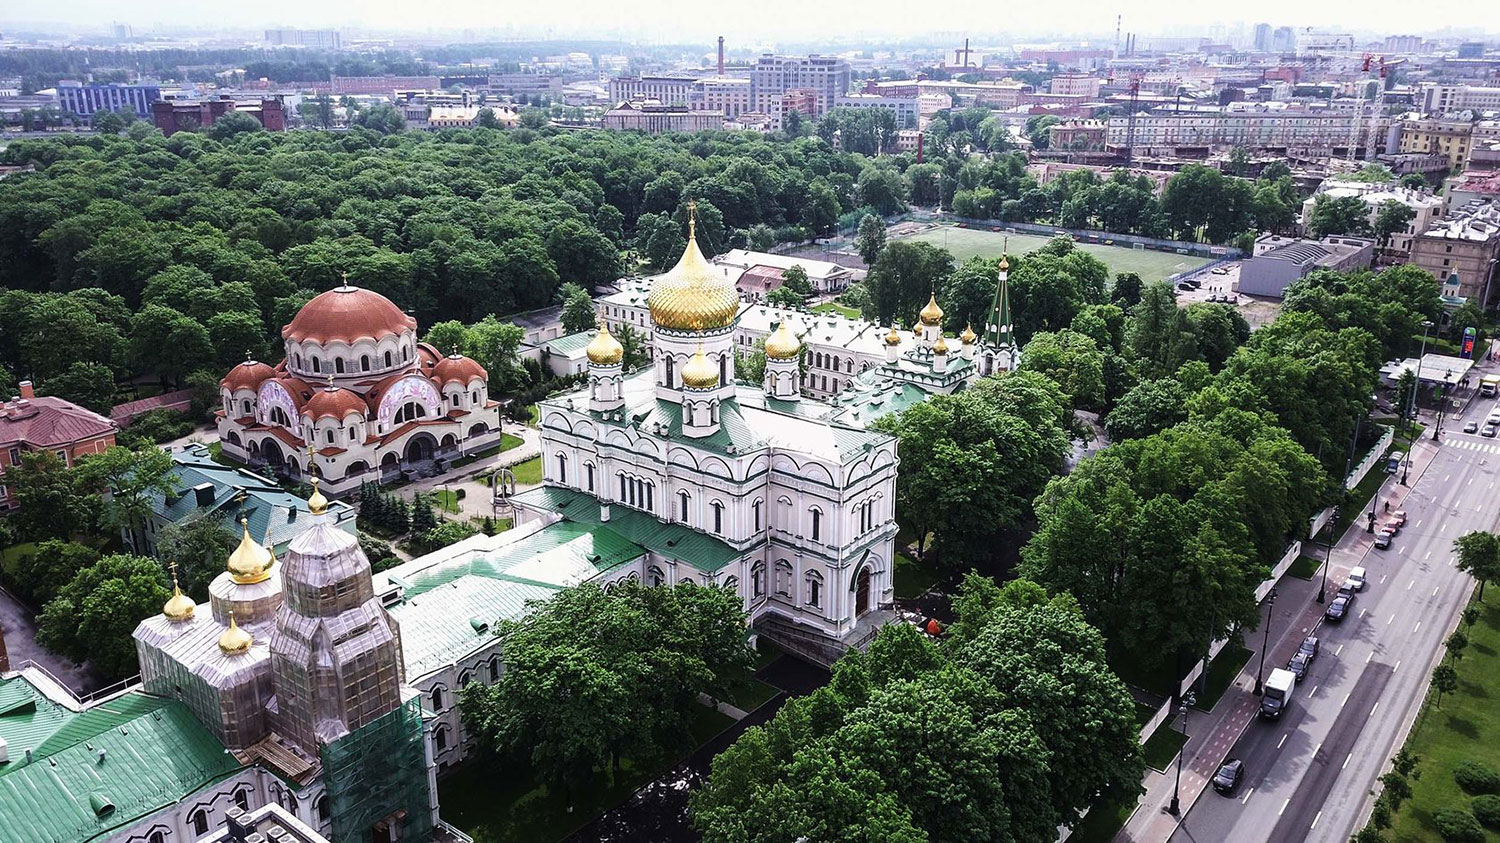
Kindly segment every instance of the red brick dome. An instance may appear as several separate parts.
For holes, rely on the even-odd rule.
[[[348,389],[337,387],[327,387],[316,390],[310,399],[301,408],[301,415],[312,417],[314,421],[327,417],[341,419],[351,411],[363,415],[368,414],[368,406],[363,398],[357,393]]]
[[[416,319],[402,312],[392,301],[377,293],[361,288],[344,285],[320,294],[303,306],[291,322],[281,330],[283,338],[295,341],[321,343],[339,340],[351,344],[362,339],[378,339],[416,329]]]
[[[488,379],[486,370],[475,361],[461,355],[451,355],[440,360],[428,371],[428,376],[439,385],[444,385],[455,382],[466,384],[476,377],[482,380]]]
[[[275,370],[267,364],[252,360],[247,360],[233,367],[221,382],[221,387],[226,388],[232,391],[243,389],[257,390],[264,381],[275,376]]]

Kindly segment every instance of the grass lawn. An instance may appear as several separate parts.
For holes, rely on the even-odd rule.
[[[1014,255],[1035,251],[1045,245],[1051,238],[1030,234],[1012,234],[946,225],[902,238],[927,242],[946,248],[959,263],[973,256],[992,258],[1005,252]],[[1127,246],[1114,246],[1080,241],[1077,248],[1098,258],[1108,266],[1112,275],[1123,272],[1138,272],[1146,282],[1164,279],[1172,275],[1210,263],[1208,258],[1149,250],[1135,250]],[[1004,222],[994,221],[993,227],[1004,228]]]
[[[1159,771],[1165,771],[1175,758],[1187,739],[1186,735],[1170,726],[1170,720],[1159,728],[1143,746],[1143,755],[1148,766]]]
[[[907,599],[918,597],[938,581],[938,575],[925,564],[898,552],[895,556],[895,568],[893,576],[895,597]]]
[[[1068,843],[1109,843],[1113,840],[1135,809],[1137,802],[1136,797],[1123,797],[1118,799],[1098,802],[1091,807],[1087,815],[1068,838]]]
[[[586,791],[576,796],[574,811],[569,813],[563,795],[535,782],[523,765],[476,762],[460,769],[438,782],[444,819],[472,837],[478,843],[548,843],[558,841],[602,813],[620,804],[638,788],[676,763],[676,759],[660,766],[642,767],[625,758],[618,774],[600,771]],[[692,745],[700,745],[734,723],[731,718],[700,706],[691,725]]]
[[[1413,794],[1396,815],[1388,839],[1415,843],[1442,842],[1433,824],[1433,814],[1445,808],[1467,809],[1473,800],[1454,783],[1451,770],[1460,762],[1474,759],[1500,769],[1500,708],[1495,702],[1500,696],[1500,603],[1492,595],[1488,604],[1474,603],[1483,607],[1481,618],[1468,632],[1470,643],[1456,667],[1459,677],[1458,692],[1444,696],[1438,709],[1430,693],[1405,748],[1419,757],[1420,778],[1412,782]],[[1485,835],[1490,842],[1500,839],[1492,830]]]
[[[834,302],[826,302],[813,308],[811,312],[820,313],[836,313],[849,318],[859,318],[861,314],[858,310],[838,304]]]
[[[528,425],[534,428],[539,426],[540,411],[538,406],[534,404],[528,408],[529,416],[529,420]]]
[[[1135,717],[1135,722],[1138,728],[1143,728],[1146,724],[1156,712],[1157,708],[1141,702],[1137,701],[1134,703]]]
[[[1305,580],[1311,580],[1322,564],[1324,560],[1302,555],[1288,568],[1287,575]]]
[[[37,544],[33,542],[24,542],[9,547],[0,552],[0,567],[7,577],[13,576],[16,565],[20,557],[34,552]]]
[[[459,512],[459,506],[457,492],[450,490],[443,490],[439,489],[428,493],[427,495],[434,505],[447,512],[455,514]]]
[[[482,450],[471,453],[460,459],[454,461],[450,467],[455,468],[463,467],[483,458],[515,448],[522,444],[524,440],[510,434],[503,433],[499,443]]]
[[[1252,654],[1248,648],[1227,646],[1208,664],[1203,693],[1199,694],[1194,708],[1207,712],[1211,710],[1244,666]]]
[[[538,484],[542,482],[543,476],[541,458],[538,456],[511,467],[515,481],[518,485],[533,484]]]
[[[726,701],[744,711],[749,712],[754,710],[780,692],[777,688],[754,677],[750,677],[732,689]]]

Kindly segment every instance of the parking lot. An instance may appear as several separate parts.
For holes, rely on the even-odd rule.
[[[1193,279],[1201,285],[1196,289],[1183,289],[1181,284],[1176,285],[1179,307],[1196,302],[1223,301],[1236,307],[1253,329],[1274,320],[1280,309],[1280,300],[1239,294],[1237,290],[1241,263],[1236,261],[1217,268],[1220,272],[1209,271]]]

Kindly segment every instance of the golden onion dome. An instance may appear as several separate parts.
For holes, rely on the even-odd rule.
[[[895,346],[899,345],[901,341],[901,337],[895,323],[893,322],[888,333],[884,339],[886,346]]]
[[[599,329],[596,335],[588,344],[586,348],[586,354],[590,362],[597,365],[619,365],[623,360],[624,350],[620,342],[610,334],[607,323],[601,320]]]
[[[968,324],[959,338],[962,344],[967,345],[973,344],[977,340],[977,336],[972,330],[972,325]]]
[[[173,567],[173,594],[163,606],[163,615],[169,620],[174,622],[192,619],[196,606],[195,602],[181,592],[177,579],[174,562]]]
[[[719,385],[719,369],[708,360],[700,346],[696,354],[682,369],[682,378],[684,386],[697,389],[710,389]]]
[[[778,328],[767,340],[765,347],[767,357],[775,359],[791,359],[797,356],[801,348],[801,343],[790,329],[788,320],[783,319]]]
[[[999,269],[1002,271],[1007,271],[1010,265],[1007,257],[1003,256],[999,264]]]
[[[241,584],[252,584],[264,581],[269,577],[275,558],[270,549],[256,543],[250,536],[247,518],[241,517],[242,536],[239,544],[228,560],[226,568],[235,582]]]
[[[320,482],[318,477],[314,476],[309,480],[314,490],[308,500],[309,511],[313,515],[321,515],[327,512],[329,501],[321,492],[319,488]]]
[[[218,641],[219,648],[225,655],[234,655],[247,652],[253,643],[252,635],[238,626],[233,613],[231,611],[229,625],[221,635]]]
[[[935,291],[931,296],[928,304],[919,313],[920,319],[922,324],[931,326],[940,324],[945,312],[938,305],[935,299]]]
[[[710,264],[699,249],[695,234],[695,206],[690,205],[689,236],[682,256],[673,268],[653,281],[648,297],[648,304],[655,327],[688,332],[699,332],[720,329],[731,324],[739,310],[740,302],[734,282],[727,275]]]
[[[944,337],[940,334],[934,344],[933,349],[934,354],[945,354],[949,353],[949,348]]]

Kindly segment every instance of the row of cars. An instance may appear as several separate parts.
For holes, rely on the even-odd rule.
[[[1277,720],[1285,710],[1297,685],[1306,679],[1321,650],[1319,637],[1309,635],[1303,639],[1297,652],[1292,655],[1284,669],[1275,669],[1263,684],[1259,715],[1262,719]],[[1365,567],[1354,567],[1350,572],[1325,611],[1325,618],[1331,622],[1340,622],[1350,614],[1357,594],[1366,588],[1367,574]],[[1245,767],[1242,759],[1226,758],[1213,776],[1211,783],[1216,792],[1230,796],[1237,788],[1245,775]],[[1404,513],[1396,513],[1404,524]]]
[[[1399,510],[1392,513],[1376,532],[1374,543],[1375,548],[1384,550],[1390,547],[1394,538],[1407,523],[1407,513],[1403,510]]]

